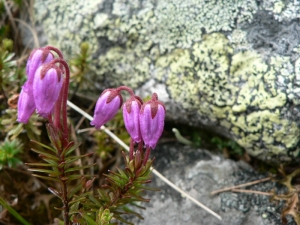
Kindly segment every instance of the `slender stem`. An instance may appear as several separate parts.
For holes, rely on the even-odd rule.
[[[273,178],[269,177],[268,177],[261,179],[246,183],[230,187],[223,188],[212,192],[211,191],[210,195],[214,195],[222,192],[228,191],[232,191],[233,189],[237,189],[243,187],[249,186],[260,183],[271,180]]]
[[[269,196],[272,196],[273,194],[268,192],[264,192],[253,190],[237,189],[233,189],[230,191],[234,192],[245,193],[253,194],[257,194]]]
[[[59,168],[60,174],[59,179],[61,180],[61,184],[62,200],[63,204],[64,218],[64,225],[69,225],[70,220],[69,215],[69,203],[68,194],[68,190],[66,182],[67,182],[65,172],[65,168],[63,167]],[[61,154],[62,150],[59,155],[60,161],[61,163],[65,162],[65,156]]]
[[[132,96],[134,96],[134,93],[132,89],[126,86],[121,86],[117,88],[117,91],[126,90],[124,91],[130,92],[128,93]]]
[[[69,67],[66,61],[61,58],[57,58],[53,60],[52,59],[51,64],[53,64],[60,63],[65,69],[66,76],[65,78],[58,103],[55,114],[56,118],[55,117],[56,120],[60,119],[62,120],[63,128],[62,126],[64,140],[64,144],[66,144],[67,140],[69,139],[69,135],[67,121],[67,105],[68,93],[70,76],[70,72]],[[56,122],[59,124],[61,123]]]
[[[67,120],[67,100],[68,96],[69,82],[69,76],[66,76],[66,79],[63,86],[63,94],[62,99],[63,97],[62,106],[62,113],[63,131],[63,135],[66,141],[67,140],[69,139],[69,134]]]
[[[130,145],[129,156],[129,160],[132,160],[133,159],[134,147],[134,142],[132,138],[130,138]]]
[[[45,46],[44,49],[46,49],[50,51],[52,50],[52,51],[56,52],[59,57],[59,58],[63,59],[63,55],[61,51],[59,49],[52,46]]]
[[[150,155],[151,149],[150,147],[147,147],[144,157],[143,161],[143,165],[147,165],[146,164],[148,160]]]
[[[138,146],[138,150],[142,151],[143,149],[143,141],[142,141],[140,142],[139,142]]]
[[[62,91],[61,89],[59,96],[59,97],[56,103],[55,102],[54,111],[54,126],[60,129],[58,130],[61,130],[61,113],[62,97]]]
[[[69,220],[70,222],[69,215],[69,201],[67,195],[68,190],[67,189],[66,181],[62,181],[62,196],[63,200],[64,216],[64,225],[69,225]]]

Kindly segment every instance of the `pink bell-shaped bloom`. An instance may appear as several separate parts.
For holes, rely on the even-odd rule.
[[[35,105],[35,103],[32,95],[29,95],[22,87],[22,89],[19,96],[18,103],[18,112],[17,121],[22,123],[26,124],[36,108]]]
[[[110,120],[115,116],[122,105],[123,99],[122,101],[122,97],[117,89],[107,89],[103,91],[103,92],[100,96],[96,104],[95,110],[94,113],[94,117],[90,124],[95,126],[96,129],[100,129],[100,127]]]
[[[31,54],[27,62],[26,68],[27,80],[23,87],[28,93],[32,93],[32,88],[35,74],[37,70],[41,65],[46,64],[53,60],[54,58],[53,54],[48,50],[41,48],[34,50]]]
[[[141,137],[140,126],[139,117],[141,106],[141,101],[138,97],[134,96],[133,96],[126,101],[123,106],[123,115],[125,126],[133,141],[137,142],[138,143],[142,140]]]
[[[43,117],[47,118],[51,112],[60,94],[62,88],[63,82],[62,74],[60,69],[53,65],[48,64],[41,66],[36,71],[33,83],[33,95],[36,107],[37,113]]]
[[[159,101],[158,100],[156,92],[152,95],[152,99],[142,105],[142,106],[139,117],[140,119],[140,129],[142,137],[144,143],[147,148],[150,147],[154,149],[159,139],[162,134],[164,127],[165,112],[165,108],[163,104]]]

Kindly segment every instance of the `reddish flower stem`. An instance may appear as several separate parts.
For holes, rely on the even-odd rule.
[[[64,67],[66,76],[63,85],[59,99],[58,99],[55,111],[55,125],[57,125],[59,129],[60,128],[60,124],[64,125],[62,127],[64,140],[63,141],[65,147],[65,143],[66,144],[69,138],[68,136],[69,136],[67,121],[67,105],[68,93],[70,76],[70,72],[69,67],[66,61],[61,58],[58,58],[51,61],[51,65],[52,64],[60,63]],[[62,123],[59,121],[62,120]]]
[[[61,183],[62,193],[63,206],[64,212],[64,225],[68,225],[70,224],[69,211],[69,200],[67,196],[68,191],[67,188],[66,182],[65,180],[61,180],[62,184]],[[64,170],[63,173],[62,175],[64,175]]]
[[[44,49],[48,49],[47,50],[56,52],[58,54],[59,58],[63,59],[63,54],[62,53],[59,49],[52,46],[45,46]]]
[[[61,130],[61,119],[60,115],[61,111],[62,99],[62,91],[61,89],[59,96],[59,97],[54,107],[55,107],[54,110],[55,110],[54,113],[55,117],[54,115],[54,126],[60,129],[58,130]]]
[[[143,161],[143,165],[147,165],[146,164],[148,160],[150,155],[151,149],[150,147],[147,147],[144,157]]]
[[[130,143],[129,156],[129,160],[133,160],[134,146],[134,142],[132,138],[130,138]]]
[[[134,96],[134,93],[132,89],[126,86],[121,86],[117,88],[117,91],[121,91],[124,90],[128,92],[130,92],[128,93],[132,96]]]
[[[138,151],[139,149],[142,153],[143,147],[143,141],[139,142],[138,147]]]

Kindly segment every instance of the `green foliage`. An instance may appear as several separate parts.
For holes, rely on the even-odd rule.
[[[13,1],[15,4],[16,5],[19,7],[21,7],[22,4],[24,0],[13,0]]]
[[[1,91],[5,94],[12,90],[18,89],[20,85],[19,84],[25,80],[24,67],[19,68],[15,59],[15,53],[11,52],[13,48],[13,44],[12,40],[8,39],[3,39],[2,41],[1,39],[0,50],[0,85]]]
[[[86,89],[93,83],[91,81],[87,80],[87,78],[86,74],[90,71],[90,67],[89,66],[91,62],[91,55],[89,47],[89,45],[87,42],[83,42],[80,47],[80,53],[76,54],[73,59],[70,60],[71,76],[71,80],[70,84],[72,89],[74,89],[74,93],[75,92],[79,90]]]
[[[26,131],[29,139],[39,140],[41,132],[39,128],[42,124],[41,122],[42,118],[38,117],[37,115],[33,115],[30,119],[28,124],[25,125],[17,122],[17,110],[16,110],[18,98],[18,94],[13,94],[19,92],[20,84],[24,82],[26,78],[25,73],[25,65],[18,65],[15,59],[15,54],[12,52],[13,48],[13,41],[5,38],[1,40],[0,49],[0,96],[3,96],[0,99],[0,110],[3,110],[0,119],[0,134],[6,138],[12,140],[18,137],[22,133]]]
[[[194,143],[186,138],[182,136],[178,129],[174,128],[172,130],[175,135],[175,136],[177,140],[178,141],[183,144],[188,145],[194,145]]]
[[[17,120],[17,110],[15,109],[7,109],[3,115],[0,119],[0,129],[3,133],[1,134],[12,140],[16,138],[22,133],[26,132],[27,135],[29,139],[33,139],[38,140],[40,139],[41,132],[40,127],[42,125],[42,121],[43,119],[37,115],[32,115],[32,116],[27,124],[18,123],[16,120]]]
[[[119,169],[115,172],[109,171],[109,174],[105,175],[107,183],[101,188],[97,189],[97,195],[93,195],[93,191],[89,191],[95,178],[92,178],[92,176],[79,174],[78,170],[86,169],[94,166],[95,164],[83,166],[77,166],[74,162],[82,158],[88,157],[92,154],[90,153],[73,157],[72,152],[80,145],[73,142],[68,142],[66,146],[61,140],[63,140],[62,135],[57,128],[48,123],[47,130],[51,143],[51,147],[35,141],[33,142],[44,148],[42,150],[32,149],[46,162],[40,163],[26,163],[32,168],[28,169],[33,172],[33,176],[60,183],[65,183],[68,187],[67,195],[65,196],[61,190],[50,187],[48,189],[51,193],[60,198],[63,202],[67,201],[70,208],[71,221],[74,223],[85,224],[107,225],[112,224],[110,220],[115,219],[127,224],[132,224],[122,217],[125,214],[134,215],[142,219],[143,217],[129,208],[128,205],[136,206],[142,208],[135,203],[140,202],[148,202],[149,200],[142,197],[145,190],[155,190],[155,189],[143,186],[150,182],[152,160],[148,160],[144,166],[143,159],[144,155],[138,149],[132,160],[129,160],[129,157],[123,154],[126,166],[124,170]],[[63,208],[58,209],[63,211]]]
[[[58,182],[62,179],[69,183],[69,181],[90,177],[78,174],[72,173],[76,171],[94,166],[94,164],[85,166],[74,166],[73,162],[81,158],[88,156],[92,154],[89,154],[74,156],[69,155],[81,144],[76,144],[73,142],[68,142],[67,146],[63,149],[62,137],[60,132],[55,127],[48,123],[47,129],[50,140],[52,146],[48,146],[36,141],[32,141],[45,149],[40,150],[36,149],[31,149],[35,152],[40,154],[39,156],[47,163],[27,163],[28,166],[35,167],[28,170],[35,172],[46,173],[48,176],[36,174],[32,174],[37,177]],[[50,191],[62,199],[61,193],[51,187]],[[48,168],[44,169],[38,167]],[[70,198],[73,196],[69,196]]]
[[[23,164],[21,160],[17,158],[17,156],[21,151],[22,153],[22,145],[20,141],[16,139],[15,139],[11,141],[7,139],[8,140],[6,140],[0,144],[0,170],[5,166],[11,167],[15,167],[19,164]]]
[[[243,148],[236,143],[235,141],[218,137],[215,137],[211,139],[211,142],[216,145],[217,148],[221,151],[225,148],[229,150],[230,154],[242,156],[244,153],[245,152]]]
[[[109,209],[102,210],[104,209],[102,208],[101,208],[96,212],[97,218],[96,217],[96,222],[98,225],[102,224],[100,225],[108,225],[112,224],[110,222],[112,219],[113,215],[114,214],[110,213]]]
[[[116,173],[111,171],[106,175],[106,184],[102,186],[102,189],[97,189],[98,195],[94,196],[93,192],[88,192],[76,198],[72,202],[71,213],[76,215],[73,215],[73,219],[84,224],[83,221],[96,221],[96,223],[87,223],[90,224],[95,224],[99,225],[110,224],[110,220],[113,218],[127,224],[133,224],[122,217],[122,215],[133,215],[143,219],[143,217],[139,214],[130,209],[127,205],[130,205],[145,209],[137,204],[139,202],[148,202],[149,200],[142,197],[144,191],[148,190],[157,191],[157,189],[146,187],[145,184],[151,182],[151,168],[153,161],[149,159],[145,165],[143,165],[143,154],[138,149],[132,161],[128,159],[130,158],[123,153],[126,166],[124,170],[118,169]],[[81,218],[75,213],[80,212]]]

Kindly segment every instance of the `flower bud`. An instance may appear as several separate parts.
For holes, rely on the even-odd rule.
[[[34,79],[33,84],[33,94],[36,107],[38,114],[46,118],[51,112],[55,104],[59,97],[63,82],[61,71],[58,67],[54,65],[48,64],[41,66],[37,69]]]
[[[22,87],[22,89],[19,96],[18,103],[18,116],[17,121],[22,123],[26,124],[36,108],[35,105],[35,103],[32,95],[29,95]]]
[[[32,93],[32,87],[34,79],[35,74],[37,70],[41,65],[46,64],[53,60],[54,58],[53,54],[48,50],[42,49],[44,48],[40,48],[35,50],[31,53],[31,54],[27,62],[26,69],[26,73],[28,77],[26,82],[23,87],[28,93]]]
[[[139,117],[141,106],[141,102],[137,97],[133,96],[124,103],[123,108],[123,115],[125,126],[133,141],[137,142],[138,144],[141,140],[141,136],[140,127]]]
[[[140,129],[142,137],[143,140],[146,147],[150,147],[154,149],[162,133],[164,128],[165,108],[163,104],[159,101],[158,100],[156,92],[152,95],[152,99],[142,105],[139,118],[140,118]]]
[[[121,106],[123,101],[122,97],[119,92],[115,89],[106,89],[100,96],[96,104],[96,105],[94,113],[94,117],[90,124],[95,126],[96,129],[100,129],[100,127],[113,118],[117,113]]]

